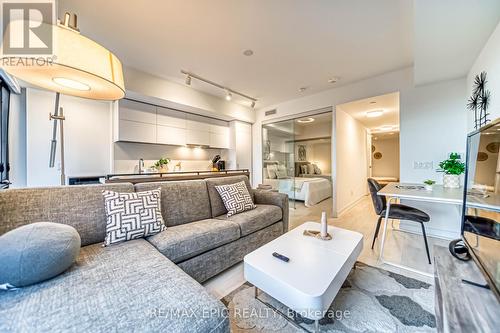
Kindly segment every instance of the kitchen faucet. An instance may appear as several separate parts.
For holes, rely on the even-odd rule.
[[[140,160],[139,158],[138,165],[138,173],[141,174],[143,173],[144,165],[144,161],[142,157]]]

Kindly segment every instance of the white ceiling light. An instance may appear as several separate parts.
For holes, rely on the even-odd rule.
[[[231,101],[232,100],[232,96],[231,92],[227,91],[226,90],[226,94],[225,98],[227,101]]]
[[[303,92],[307,90],[307,87],[301,87],[297,90],[299,90],[299,92]]]
[[[246,50],[242,53],[246,56],[252,56],[254,54],[253,50],[249,49]]]
[[[298,119],[297,122],[299,123],[311,123],[315,121],[315,119],[310,117],[306,118]]]
[[[332,83],[330,84],[337,83],[340,79],[338,77],[333,77],[329,79],[328,78],[328,83]]]
[[[366,117],[369,118],[373,118],[382,116],[384,112],[383,110],[372,110],[374,111],[370,111],[366,112]]]

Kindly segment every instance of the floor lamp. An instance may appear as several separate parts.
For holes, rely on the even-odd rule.
[[[51,57],[45,58],[36,55],[4,57],[9,59],[3,67],[6,72],[20,79],[39,87],[56,92],[55,107],[54,114],[50,114],[49,119],[53,121],[52,136],[50,147],[49,167],[54,167],[57,147],[57,130],[59,122],[59,134],[61,157],[61,185],[65,185],[64,134],[64,122],[65,118],[62,107],[60,107],[60,95],[62,94],[98,100],[106,100],[113,101],[123,98],[125,94],[122,66],[120,60],[112,53],[104,47],[92,40],[81,35],[77,25],[77,17],[73,14],[73,20],[71,24],[71,15],[66,12],[63,23],[58,20],[57,24],[47,27],[53,31],[53,53]],[[29,22],[24,22],[27,27]],[[42,25],[48,25],[45,21]],[[7,27],[12,23],[8,22]]]

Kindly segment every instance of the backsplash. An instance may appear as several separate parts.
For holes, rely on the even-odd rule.
[[[181,170],[177,167],[175,171],[187,171],[210,170],[212,158],[217,154],[221,155],[223,160],[227,160],[228,156],[228,150],[222,149],[215,149],[193,148],[173,146],[135,143],[121,142],[114,143],[114,168],[113,173],[138,173],[138,159],[143,158],[146,170],[156,163],[156,161],[162,157],[169,158],[171,161],[168,166],[169,171],[174,171],[174,166],[180,162],[181,166]]]

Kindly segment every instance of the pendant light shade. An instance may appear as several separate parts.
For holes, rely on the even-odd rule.
[[[98,100],[117,100],[124,97],[125,91],[122,67],[120,60],[111,52],[99,44],[90,39],[82,36],[77,30],[58,24],[53,26],[53,32],[54,40],[52,61],[39,61],[37,56],[28,56],[8,57],[10,61],[2,63],[5,71],[31,84],[63,94]],[[27,60],[32,62],[27,65]]]

